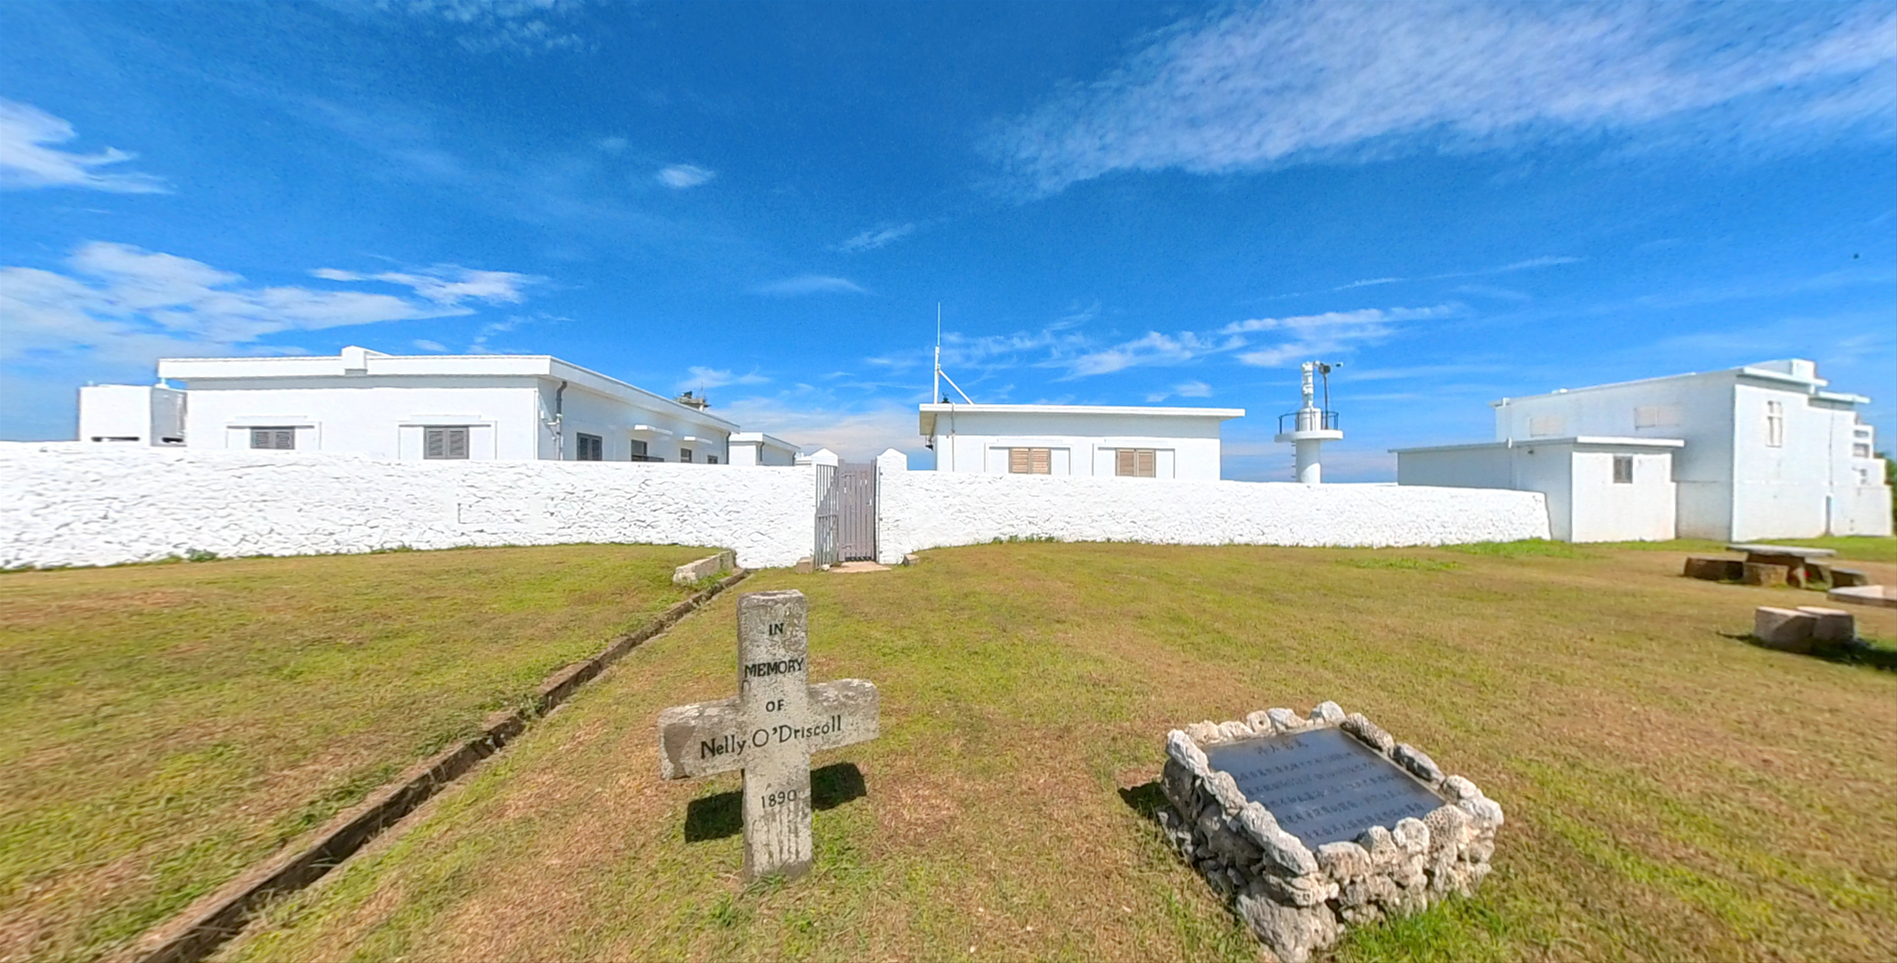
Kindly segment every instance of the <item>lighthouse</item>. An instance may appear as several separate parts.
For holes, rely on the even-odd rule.
[[[1313,361],[1302,364],[1302,408],[1279,417],[1280,432],[1274,437],[1276,442],[1292,442],[1295,447],[1296,481],[1307,484],[1320,484],[1322,479],[1320,452],[1322,443],[1342,439],[1337,413],[1328,409],[1328,374],[1334,365]],[[1318,408],[1316,400],[1315,379],[1318,375],[1324,378],[1326,408]],[[1284,431],[1286,419],[1292,419],[1292,430]]]

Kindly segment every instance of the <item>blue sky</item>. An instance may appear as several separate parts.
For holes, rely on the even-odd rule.
[[[1493,398],[1795,356],[1813,357],[1838,388],[1864,393],[1886,449],[1897,422],[1897,5],[1191,4],[648,4],[442,1],[409,3],[0,3],[0,438],[71,438],[78,384],[151,380],[156,357],[375,350],[549,353],[658,391],[707,388],[716,411],[744,425],[859,457],[895,445],[924,465],[914,406],[927,398],[936,302],[943,303],[946,369],[978,402],[1229,405],[1249,412],[1225,428],[1227,478],[1289,479],[1290,447],[1271,444],[1277,414],[1296,407],[1298,361],[1342,361],[1331,388],[1348,437],[1327,451],[1328,480],[1391,479],[1389,447],[1489,438]]]

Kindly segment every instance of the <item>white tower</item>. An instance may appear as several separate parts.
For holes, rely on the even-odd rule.
[[[1296,481],[1307,484],[1321,484],[1321,470],[1320,449],[1323,442],[1343,439],[1336,413],[1317,407],[1314,374],[1321,372],[1325,375],[1325,400],[1328,405],[1328,374],[1332,366],[1314,361],[1301,365],[1303,405],[1301,409],[1280,417],[1280,428],[1285,417],[1294,418],[1292,431],[1280,431],[1275,437],[1275,442],[1292,442],[1295,446]]]

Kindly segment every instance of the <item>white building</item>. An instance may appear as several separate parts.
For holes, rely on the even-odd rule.
[[[80,388],[79,440],[93,442],[131,443],[147,445],[184,445],[185,392],[160,386],[110,385],[95,385]]]
[[[1219,408],[942,404],[920,405],[920,431],[936,454],[936,471],[972,473],[1142,477],[1214,481],[1221,477],[1220,425],[1223,421],[1245,415],[1243,409]]]
[[[1576,542],[1669,540],[1676,537],[1676,484],[1672,476],[1672,456],[1686,443],[1679,439],[1579,436],[1397,450],[1399,485],[1504,489],[1541,492],[1545,495],[1551,536],[1556,539]]]
[[[1891,494],[1875,451],[1874,430],[1860,421],[1855,409],[1869,398],[1827,390],[1812,361],[1794,358],[1723,370],[1568,390],[1495,402],[1497,444],[1450,449],[1398,449],[1398,483],[1491,486],[1501,476],[1494,450],[1500,445],[1512,465],[1529,456],[1514,453],[1525,446],[1545,450],[1567,444],[1576,460],[1569,497],[1575,514],[1569,523],[1578,541],[1585,533],[1639,530],[1657,525],[1658,511],[1631,507],[1643,491],[1658,499],[1663,487],[1642,483],[1643,464],[1660,465],[1660,447],[1670,447],[1676,535],[1723,540],[1812,537],[1830,534],[1890,535],[1892,531]],[[1604,501],[1576,494],[1599,470],[1579,468],[1581,455],[1632,457],[1629,488]],[[1547,491],[1552,513],[1557,494],[1537,485],[1561,486],[1539,470],[1525,474],[1512,467],[1511,487]],[[1637,513],[1640,521],[1595,515]]]
[[[735,465],[790,466],[795,464],[799,451],[798,446],[777,437],[761,432],[738,432],[730,435],[728,441],[729,462]]]
[[[81,440],[108,440],[134,433],[101,426],[139,420],[127,390],[148,391],[150,420],[156,422],[175,396],[182,401],[183,443],[190,448],[284,449],[352,453],[397,460],[565,460],[729,462],[728,439],[739,426],[710,413],[552,357],[519,355],[395,356],[349,346],[338,356],[314,357],[162,359],[157,365],[160,378],[182,383],[184,392],[111,386],[112,392],[86,388],[81,397]]]

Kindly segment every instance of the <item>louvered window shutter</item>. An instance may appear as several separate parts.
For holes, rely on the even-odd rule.
[[[436,428],[424,428],[425,442],[424,459],[439,459],[444,457],[444,430]]]
[[[1031,473],[1038,474],[1051,474],[1050,449],[1036,448],[1032,450],[1032,462]]]
[[[1142,477],[1155,477],[1156,452],[1152,450],[1137,450],[1137,476]]]
[[[466,459],[468,455],[468,433],[466,428],[455,428],[446,430],[446,457],[452,459]]]
[[[1029,462],[1030,456],[1029,450],[1024,448],[1012,448],[1010,452],[1010,464],[1009,469],[1011,473],[1027,473],[1031,470]]]
[[[1116,453],[1116,476],[1132,476],[1136,474],[1136,451],[1128,449],[1118,449]]]

